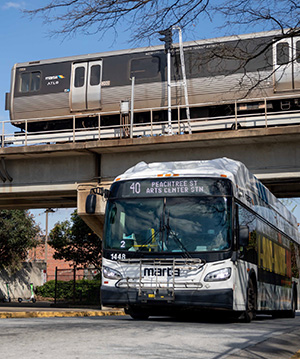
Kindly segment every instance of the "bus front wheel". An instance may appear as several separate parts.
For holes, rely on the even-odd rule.
[[[248,323],[252,321],[256,317],[257,303],[257,296],[256,289],[254,283],[252,279],[249,279],[248,284],[247,292],[247,296],[246,309],[244,313],[244,321]]]
[[[133,319],[138,320],[144,320],[148,319],[149,315],[146,311],[140,308],[134,308],[130,307],[127,309],[125,309],[125,313],[130,315]]]

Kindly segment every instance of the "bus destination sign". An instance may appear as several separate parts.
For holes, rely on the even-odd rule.
[[[179,179],[169,178],[164,179],[131,180],[115,182],[111,189],[111,196],[119,198],[142,197],[154,197],[177,196],[221,195],[231,195],[231,190],[230,181],[222,179],[202,178],[183,178]]]

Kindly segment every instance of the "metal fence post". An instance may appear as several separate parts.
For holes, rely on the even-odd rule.
[[[264,101],[265,111],[265,127],[267,128],[268,127],[267,118],[267,101],[265,97]]]
[[[134,91],[135,81],[135,77],[133,76],[131,80],[132,80],[131,95],[131,101],[130,118],[130,138],[133,138],[133,134],[134,116]]]
[[[56,266],[55,268],[55,295],[54,302],[55,306],[57,302],[57,274],[58,270]]]
[[[98,117],[98,140],[102,139],[101,138],[101,115],[99,112]]]
[[[1,142],[1,147],[4,147],[5,135],[4,136],[5,130],[5,122],[2,122],[2,142],[1,140],[2,144]]]
[[[238,126],[237,111],[237,102],[235,99],[235,130],[237,130]]]
[[[75,303],[76,295],[76,266],[74,266],[73,275],[73,303]]]
[[[75,138],[75,133],[76,123],[76,119],[74,115],[73,117],[73,130],[72,128],[73,132],[73,141],[74,143],[76,139]]]
[[[25,146],[27,146],[27,138],[28,132],[27,134],[28,130],[28,123],[26,118],[25,123]]]

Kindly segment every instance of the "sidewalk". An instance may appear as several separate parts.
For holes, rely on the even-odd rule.
[[[87,307],[88,306],[60,307],[54,307],[52,302],[21,303],[15,302],[9,303],[0,303],[0,318],[23,318],[46,317],[81,317],[104,316],[108,316],[125,315],[124,310],[117,308],[109,308],[105,307],[101,309],[98,307],[93,306]]]

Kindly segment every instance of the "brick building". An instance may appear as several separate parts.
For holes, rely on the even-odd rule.
[[[35,248],[34,248],[29,251],[27,261],[30,262],[41,262],[46,263],[46,268],[44,275],[44,282],[55,279],[55,272],[56,266],[60,270],[64,271],[59,271],[60,280],[69,280],[73,279],[73,268],[74,266],[72,262],[68,262],[63,260],[58,260],[53,258],[54,250],[51,246],[47,245],[47,257],[46,259],[45,242],[45,238],[40,236],[39,241],[39,245]],[[77,271],[77,279],[82,278],[82,271]]]

